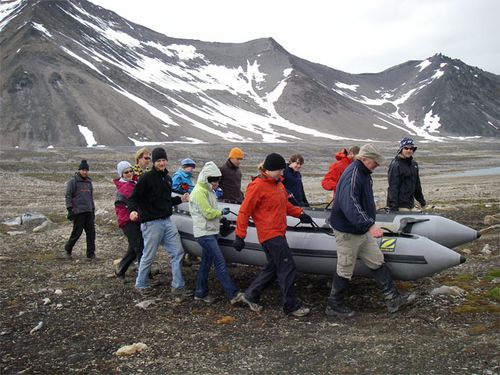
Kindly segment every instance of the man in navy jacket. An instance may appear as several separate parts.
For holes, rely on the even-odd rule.
[[[366,144],[361,148],[356,160],[344,171],[338,183],[330,221],[336,237],[337,265],[333,278],[331,294],[329,296],[325,313],[330,316],[351,317],[354,313],[344,302],[349,282],[353,274],[358,256],[371,271],[378,287],[384,296],[389,313],[395,312],[411,300],[407,296],[403,296],[398,293],[389,270],[384,266],[384,257],[377,244],[375,239],[384,236],[381,228],[375,223],[376,211],[373,194],[371,173],[383,162],[384,158],[372,144]]]

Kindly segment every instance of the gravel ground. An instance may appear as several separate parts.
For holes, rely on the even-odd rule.
[[[112,180],[115,162],[132,155],[133,149],[89,149],[32,151],[0,150],[1,203],[0,222],[28,212],[39,212],[50,218],[53,223],[48,230],[33,233],[31,225],[12,227],[0,224],[0,374],[164,374],[498,374],[500,267],[499,229],[489,229],[500,211],[499,175],[466,177],[461,172],[498,166],[498,142],[457,142],[456,144],[422,145],[417,154],[426,198],[434,211],[483,232],[482,238],[456,249],[468,258],[465,264],[413,282],[398,282],[398,288],[418,294],[414,306],[392,315],[388,315],[372,280],[360,278],[352,280],[348,303],[358,314],[351,320],[331,319],[323,314],[329,292],[328,277],[299,274],[296,281],[297,292],[313,313],[302,319],[284,317],[280,308],[278,287],[272,287],[263,297],[264,311],[260,314],[229,304],[215,278],[211,278],[211,293],[219,298],[213,305],[175,298],[169,294],[170,272],[165,252],[159,253],[155,267],[160,273],[154,278],[162,282],[152,297],[142,298],[133,290],[134,270],[122,284],[113,275],[113,260],[120,258],[126,248],[126,240],[114,221]],[[83,238],[76,244],[74,261],[65,261],[60,255],[72,225],[65,220],[64,185],[82,157],[89,160],[96,193],[97,220],[97,262],[87,263]],[[318,183],[338,145],[329,148],[310,145],[243,145],[247,155],[243,170],[246,183],[267,152],[276,151],[287,155],[299,150],[306,156],[303,174],[309,200],[320,205],[328,199]],[[230,146],[166,146],[171,164],[188,155],[199,161],[213,160],[222,162]],[[240,265],[229,268],[236,284],[242,288],[248,285],[259,270],[255,267]],[[374,188],[379,206],[385,201],[385,167],[374,173]],[[430,296],[430,290],[443,285],[456,286],[464,290],[462,295]],[[114,353],[123,346],[143,342],[148,348],[131,356],[118,356]],[[183,269],[189,287],[193,287],[197,269],[196,265]],[[143,309],[134,305],[149,299],[153,304]],[[393,146],[382,144],[385,155],[390,156]]]

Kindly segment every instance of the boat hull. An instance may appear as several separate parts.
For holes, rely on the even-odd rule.
[[[478,231],[449,219],[441,216],[428,213],[416,212],[392,212],[378,211],[376,218],[377,224],[388,231],[419,235],[425,237],[446,247],[452,248],[477,239],[480,235]],[[305,208],[305,212],[309,214],[320,227],[329,227],[328,220],[331,211],[323,209]],[[227,216],[228,220],[235,221],[241,205],[229,203],[218,202],[219,208],[229,207],[232,213]],[[296,218],[288,216],[287,223],[288,227],[303,226],[310,226],[307,224],[300,224],[300,221]],[[189,205],[184,203],[178,206],[179,211],[185,211],[189,212]]]
[[[463,263],[465,259],[458,253],[422,236],[406,234],[389,234],[378,241],[387,265],[395,279],[406,280],[413,280],[432,275],[443,270]],[[306,228],[289,228],[286,234],[287,240],[292,252],[298,272],[317,274],[332,275],[336,268],[337,258],[335,237],[327,230],[317,230]],[[249,226],[245,240],[245,248],[239,253],[231,246],[235,237],[234,232],[225,237],[219,237],[219,244],[226,261],[261,266],[267,263],[266,256],[258,241],[255,227]],[[184,250],[197,256],[201,256],[202,250],[193,235],[191,216],[187,213],[176,212],[171,216],[179,231]],[[370,270],[358,259],[354,271],[355,275],[371,277]]]

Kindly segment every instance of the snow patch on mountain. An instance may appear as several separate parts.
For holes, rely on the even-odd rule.
[[[84,137],[87,144],[87,147],[92,147],[98,144],[94,136],[92,131],[87,127],[77,124],[79,125],[77,125],[80,132]]]
[[[336,86],[342,89],[347,89],[356,92],[359,85],[355,84],[350,85],[345,83],[340,82],[336,82],[335,85]]]
[[[419,68],[419,72],[421,72],[427,67],[433,63],[427,59],[428,60],[424,60],[420,63],[415,66],[417,68]]]

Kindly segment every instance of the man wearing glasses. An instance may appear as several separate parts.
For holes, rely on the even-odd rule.
[[[417,162],[412,158],[417,148],[411,138],[403,138],[400,142],[400,146],[397,154],[390,164],[388,171],[388,182],[387,207],[392,211],[411,211],[415,209],[415,200],[417,201],[420,209],[424,209],[426,204],[422,191],[419,175],[419,170]]]
[[[144,173],[150,170],[149,163],[150,165],[151,159],[151,153],[149,149],[147,148],[142,148],[137,151],[135,155],[135,159],[136,163],[133,168],[134,176],[134,180],[136,180]]]

